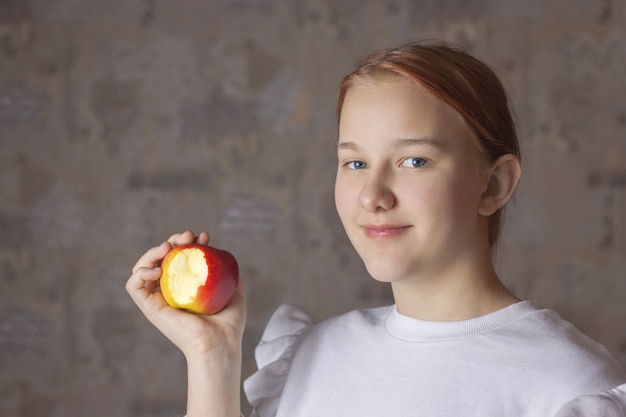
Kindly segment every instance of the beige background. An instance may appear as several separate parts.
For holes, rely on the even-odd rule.
[[[520,191],[510,213],[497,260],[503,279],[521,297],[534,299],[558,311],[604,345],[626,366],[626,3],[622,0],[390,0],[386,1],[330,0],[1,0],[0,5],[0,417],[169,416],[185,412],[185,368],[182,355],[143,318],[123,289],[132,264],[147,248],[186,228],[211,231],[215,245],[231,250],[238,257],[249,300],[249,318],[245,344],[245,376],[254,371],[253,349],[269,316],[280,302],[302,304],[319,319],[357,307],[390,303],[388,288],[373,283],[349,246],[335,213],[333,197],[336,88],[341,78],[368,51],[412,37],[443,38],[460,44],[495,67],[508,87],[516,110],[523,145],[525,173]]]

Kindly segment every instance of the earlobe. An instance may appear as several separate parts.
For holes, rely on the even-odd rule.
[[[515,155],[507,154],[500,157],[493,163],[489,169],[489,176],[486,188],[481,198],[478,213],[485,216],[490,216],[503,207],[511,198],[516,188],[521,176],[521,166],[518,158]]]

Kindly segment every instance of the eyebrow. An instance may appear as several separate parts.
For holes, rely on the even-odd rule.
[[[444,144],[440,141],[435,140],[434,138],[428,137],[421,137],[419,138],[404,138],[393,140],[390,144],[390,148],[393,150],[414,146],[429,146],[440,149],[444,149]],[[354,150],[355,152],[361,148],[354,142],[338,142],[338,149]]]

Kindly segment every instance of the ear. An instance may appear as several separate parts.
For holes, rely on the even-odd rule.
[[[490,216],[503,207],[511,198],[516,188],[521,176],[521,166],[518,158],[515,155],[507,154],[500,157],[488,168],[487,172],[489,176],[485,190],[481,197],[478,210],[479,214],[486,216]]]

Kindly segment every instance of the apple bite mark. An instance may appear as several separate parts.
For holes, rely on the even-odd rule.
[[[204,285],[209,271],[206,259],[204,254],[200,249],[192,248],[188,248],[180,251],[172,260],[169,266],[169,285],[173,302],[179,307],[185,308],[188,304],[193,303],[199,288]]]

